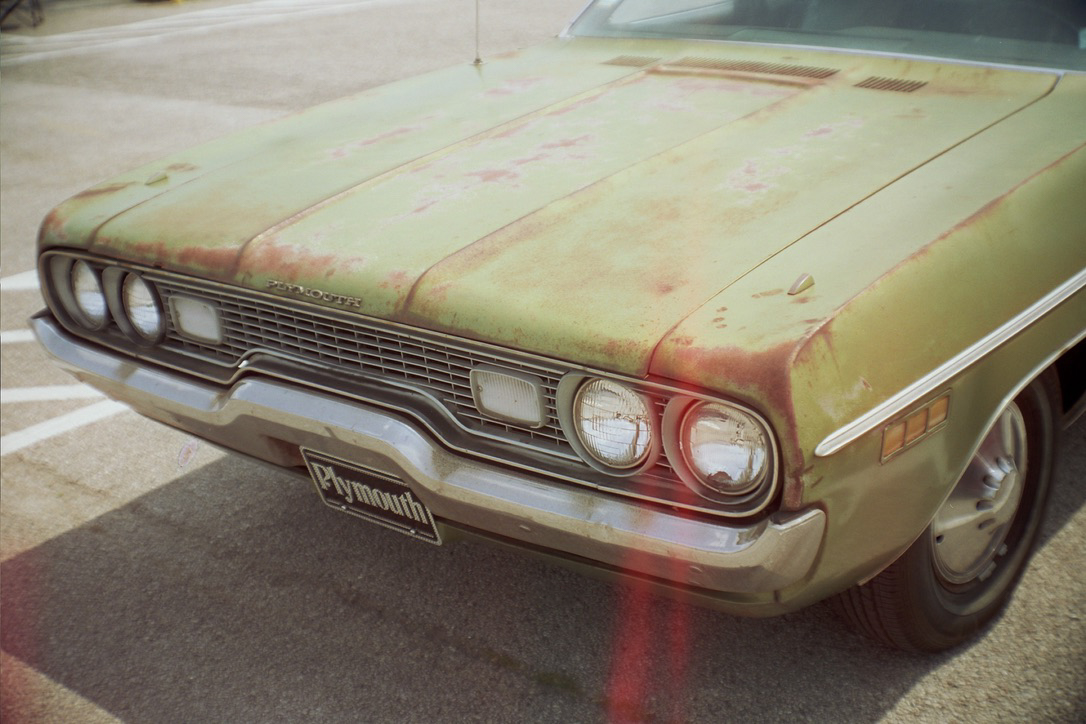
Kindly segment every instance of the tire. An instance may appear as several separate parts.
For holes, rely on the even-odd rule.
[[[939,652],[968,641],[1003,609],[1026,567],[1042,521],[1052,477],[1058,436],[1058,383],[1051,370],[1030,384],[1002,413],[982,441],[979,450],[928,528],[897,561],[865,585],[854,587],[835,597],[836,607],[845,619],[864,633],[890,646],[915,652]]]

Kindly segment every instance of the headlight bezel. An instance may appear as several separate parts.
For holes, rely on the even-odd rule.
[[[620,475],[633,474],[644,469],[658,457],[660,449],[660,431],[650,401],[636,389],[615,380],[603,377],[594,377],[583,380],[574,394],[571,413],[573,431],[576,445],[588,461],[599,465],[598,469]],[[635,438],[633,442],[635,449],[642,448],[628,461],[620,462],[606,457],[599,449],[601,441],[589,441],[584,426],[583,408],[587,405],[589,396],[609,393],[624,398],[626,404],[639,406],[640,410],[631,410],[637,419],[634,432]],[[647,440],[641,440],[642,433],[647,434]]]
[[[56,301],[56,306],[74,326],[84,331],[96,332],[106,328],[110,321],[110,315],[105,282],[100,272],[84,259],[60,256],[50,258],[46,271],[49,290]],[[76,275],[78,269],[85,269],[95,283],[105,309],[100,319],[96,319],[87,311],[79,300],[79,294],[76,288]]]
[[[758,515],[767,510],[779,496],[781,484],[779,447],[773,428],[764,416],[750,406],[718,396],[680,388],[672,384],[632,379],[600,372],[585,370],[566,374],[559,384],[556,399],[559,420],[566,438],[584,463],[595,470],[616,478],[633,478],[642,474],[650,474],[659,464],[671,467],[680,489],[687,491],[685,498],[676,498],[674,503],[687,507],[701,508],[728,517],[746,518]],[[718,405],[748,418],[756,424],[765,442],[765,471],[760,480],[736,494],[722,493],[705,484],[699,475],[687,462],[682,450],[683,425],[696,410],[703,405]],[[639,395],[649,408],[652,433],[651,452],[639,463],[628,468],[610,466],[595,458],[581,441],[577,431],[575,405],[579,393],[590,381],[601,379],[621,385]]]
[[[683,395],[672,398],[665,411],[663,425],[665,432],[664,444],[670,464],[677,475],[690,489],[704,499],[754,514],[763,511],[776,496],[779,488],[779,451],[776,439],[768,422],[757,412],[749,407],[726,400]],[[691,463],[689,457],[691,453],[687,432],[699,410],[715,407],[746,419],[756,426],[765,444],[764,472],[761,477],[732,492],[721,491],[707,481],[706,476]]]
[[[167,318],[161,296],[153,282],[149,281],[136,271],[125,271],[115,288],[118,296],[118,309],[115,315],[119,324],[132,341],[145,346],[156,345],[164,338],[167,330]],[[147,296],[146,300],[155,320],[154,328],[148,331],[142,327],[137,317],[137,313],[131,307],[129,296],[130,289],[138,284],[142,286]]]

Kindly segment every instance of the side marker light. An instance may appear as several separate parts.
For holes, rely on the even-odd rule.
[[[949,393],[945,393],[921,409],[913,411],[909,415],[890,424],[883,431],[881,457],[884,462],[925,439],[942,427],[947,421],[949,414]]]

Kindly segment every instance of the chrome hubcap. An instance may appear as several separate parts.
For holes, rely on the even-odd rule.
[[[1019,408],[1012,403],[1005,408],[995,425],[985,438],[966,471],[936,515],[931,528],[933,557],[938,575],[951,584],[964,584],[989,577],[996,568],[998,558],[1006,552],[1005,540],[1019,506],[1027,461],[1026,426]]]

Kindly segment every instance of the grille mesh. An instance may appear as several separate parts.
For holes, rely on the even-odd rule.
[[[255,351],[271,352],[345,371],[394,381],[431,393],[467,428],[497,434],[553,452],[573,454],[558,424],[555,398],[562,370],[484,354],[452,343],[423,338],[396,329],[369,324],[365,320],[347,321],[294,305],[288,306],[254,295],[192,286],[176,279],[151,276],[164,298],[176,295],[208,301],[219,309],[225,336],[220,344],[203,343],[181,336],[171,322],[163,346],[232,367]],[[469,375],[472,368],[482,364],[491,364],[537,376],[542,382],[547,418],[544,426],[536,429],[508,424],[484,417],[475,410]]]

